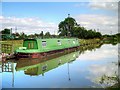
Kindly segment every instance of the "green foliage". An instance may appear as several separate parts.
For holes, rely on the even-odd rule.
[[[83,39],[88,39],[97,38],[101,38],[101,36],[102,36],[100,32],[96,32],[96,30],[87,30],[86,28],[82,27],[81,26],[77,24],[75,19],[71,17],[67,17],[69,18],[65,18],[65,20],[60,22],[58,26],[59,27],[59,31],[58,32],[60,33],[59,36],[68,36],[75,37]]]
[[[41,31],[40,36],[42,39],[44,35],[43,32],[43,31]]]
[[[10,29],[6,29],[8,28],[5,29],[0,32],[3,34],[10,34]]]
[[[22,40],[22,39],[26,39],[27,37],[27,35],[23,32],[21,33],[20,34],[19,39]]]
[[[7,40],[12,38],[11,34],[11,30],[9,29],[5,29],[1,31],[2,36],[2,40]]]
[[[101,38],[101,36],[102,36],[100,32],[96,32],[91,30],[87,30],[83,27],[74,27],[74,32],[73,33],[74,37],[77,37],[83,39],[90,39],[97,38]]]
[[[67,17],[69,18],[65,18],[65,20],[60,22],[58,26],[59,27],[59,31],[58,31],[60,34],[60,36],[73,36],[73,29],[77,24],[75,19],[71,17]]]
[[[50,33],[48,32],[45,33],[45,38],[47,38],[51,37]]]

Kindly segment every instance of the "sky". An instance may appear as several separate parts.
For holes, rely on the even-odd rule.
[[[2,25],[1,30],[5,28],[12,28],[13,34],[16,30],[20,33],[23,32],[27,34],[30,34],[39,33],[42,31],[45,33],[49,31],[52,34],[57,34],[58,30],[58,24],[66,18],[68,17],[68,14],[77,21],[77,23],[89,30],[90,29],[95,29],[103,34],[114,34],[118,32],[118,2],[113,1],[115,0],[110,0],[110,2],[107,1],[109,0],[104,0],[104,2],[99,2],[96,0],[90,0],[87,2],[45,2],[2,2],[2,13],[0,16],[0,23],[2,23]]]

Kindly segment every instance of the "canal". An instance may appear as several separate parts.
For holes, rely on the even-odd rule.
[[[11,60],[3,63],[2,70],[2,88],[100,88],[110,86],[115,84],[116,82],[114,79],[110,80],[103,78],[108,76],[111,77],[117,75],[118,71],[118,64],[117,66],[118,58],[118,44],[114,45],[110,44],[106,44],[100,45],[101,44],[97,44],[88,46],[82,47],[80,47],[80,50],[63,55],[59,56],[60,57],[53,58],[49,60],[44,60],[42,61],[38,59],[26,59],[15,61],[17,60]],[[102,78],[102,82],[101,80]]]

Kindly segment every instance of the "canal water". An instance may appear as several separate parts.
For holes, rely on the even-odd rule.
[[[106,76],[115,76],[118,70],[118,64],[117,66],[118,58],[118,44],[114,45],[110,44],[105,44],[101,45],[98,44],[89,46],[83,47],[81,47],[79,51],[74,52],[70,53],[48,60],[44,60],[42,61],[38,59],[25,59],[17,61],[10,61],[3,63],[2,82],[2,88],[99,88],[109,86],[114,84],[116,82],[114,81],[108,81],[108,83],[106,83],[107,81],[100,83],[101,79],[101,77]]]

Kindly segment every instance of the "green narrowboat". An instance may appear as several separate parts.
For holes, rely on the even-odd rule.
[[[77,38],[69,38],[71,39],[66,38],[62,39],[53,38],[51,39],[25,39],[23,42],[23,47],[18,47],[20,48],[15,51],[15,55],[20,58],[23,57],[23,58],[28,57],[36,58],[44,56],[47,54],[54,53],[60,51],[62,51],[66,49],[76,48],[79,47],[79,42]]]

